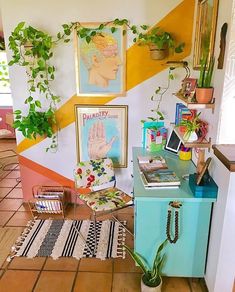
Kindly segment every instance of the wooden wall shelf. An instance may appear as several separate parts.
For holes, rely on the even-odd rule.
[[[198,141],[191,142],[187,142],[187,141],[183,139],[184,133],[180,132],[178,127],[175,127],[175,130],[177,134],[180,138],[185,147],[194,148],[210,148],[211,146],[211,138],[209,138],[209,141],[205,139],[203,141],[197,142]]]
[[[177,97],[182,103],[190,109],[212,109],[212,113],[214,111],[215,103],[203,104],[202,103],[188,102],[183,96],[178,93],[174,93],[173,95]]]

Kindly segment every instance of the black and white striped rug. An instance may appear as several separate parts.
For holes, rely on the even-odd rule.
[[[94,255],[95,244],[94,225],[93,221],[87,220],[37,220],[31,221],[13,248],[15,251],[15,256],[23,256],[28,258],[49,256],[55,259],[62,257],[74,257],[78,259],[85,257],[94,257],[102,259],[120,257],[125,258],[125,253],[122,246],[125,240],[125,229],[117,222],[108,220],[102,221],[97,221],[96,227],[97,233],[97,245],[96,252]]]

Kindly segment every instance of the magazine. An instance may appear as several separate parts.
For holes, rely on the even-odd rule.
[[[159,170],[147,171],[143,171],[143,174],[147,182],[147,185],[150,186],[179,186],[180,184],[180,180],[174,171],[167,169],[157,169]]]

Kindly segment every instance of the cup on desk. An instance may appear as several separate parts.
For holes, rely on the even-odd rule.
[[[182,146],[181,147],[181,148],[179,152],[179,159],[187,161],[187,160],[191,160],[192,156],[191,148],[186,147]]]

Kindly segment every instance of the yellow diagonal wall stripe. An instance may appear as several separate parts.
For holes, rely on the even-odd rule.
[[[175,54],[168,59],[173,60],[181,60],[188,56],[191,52],[192,34],[193,30],[194,14],[195,0],[185,0],[181,3],[154,26],[159,26],[165,30],[172,33],[175,39],[181,41],[185,42],[185,48],[183,53],[179,54]],[[149,53],[147,46],[139,46],[135,44],[127,50],[127,91],[148,79],[166,68],[167,59],[160,61],[150,60]],[[76,96],[74,95],[63,105],[56,111],[56,117],[59,122],[60,129],[62,129],[75,121],[74,113],[74,104],[105,104],[115,98],[111,96],[99,98],[95,97],[88,97]],[[20,153],[26,150],[44,140],[46,138],[40,137],[35,140],[25,139],[20,142],[17,147],[18,153]]]

